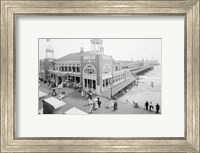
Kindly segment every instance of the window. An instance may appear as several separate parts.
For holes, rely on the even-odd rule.
[[[80,72],[80,67],[77,67],[77,72]]]
[[[96,74],[96,71],[94,67],[90,65],[89,65],[85,67],[84,70],[84,74]]]
[[[85,80],[85,87],[87,87],[87,79],[83,79]]]
[[[104,74],[111,73],[111,67],[107,64],[105,65],[104,65],[102,73]]]
[[[113,83],[115,83],[115,77],[113,77]]]
[[[72,67],[73,72],[76,72],[75,67]]]
[[[97,81],[93,80],[93,89],[96,89],[96,82]]]
[[[103,87],[105,87],[106,82],[107,81],[103,80]]]
[[[108,86],[108,79],[106,79],[106,86]]]

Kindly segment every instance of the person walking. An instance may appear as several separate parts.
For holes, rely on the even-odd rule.
[[[150,82],[151,87],[153,88],[154,86],[153,80],[152,82]]]
[[[111,107],[114,107],[114,99],[112,99],[111,102]]]
[[[81,95],[83,98],[85,96],[84,91],[85,90],[82,90]]]
[[[59,97],[59,100],[62,101],[63,97],[63,96],[62,92]]]
[[[98,108],[102,107],[101,106],[101,102],[100,97],[97,97]]]
[[[148,110],[149,102],[147,100],[145,103],[146,110]]]
[[[153,108],[153,105],[151,101],[150,104],[150,108],[149,106],[150,112]]]
[[[93,103],[92,101],[93,110],[95,111],[96,110],[96,106],[94,105],[96,105],[96,101],[94,101]]]
[[[57,94],[56,89],[53,89],[52,92],[52,96],[57,96]]]
[[[113,108],[114,111],[117,110],[117,104],[118,106],[117,101],[118,100],[114,100],[114,110]]]
[[[88,100],[88,104],[89,106],[92,101],[92,97],[91,93],[88,93],[87,96]]]
[[[92,92],[90,90],[89,95],[90,99],[92,99]]]
[[[89,113],[90,115],[93,111],[93,104],[91,100],[89,103]]]
[[[89,92],[86,96],[87,99],[88,97],[88,105],[90,105],[90,99]]]
[[[98,99],[95,99],[95,110],[98,110]]]
[[[109,99],[109,108],[111,108],[112,104],[112,99]]]
[[[157,102],[156,107],[156,113],[159,113],[160,106]]]

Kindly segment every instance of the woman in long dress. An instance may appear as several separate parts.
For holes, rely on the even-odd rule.
[[[89,101],[89,114],[91,114],[93,110],[93,105],[92,101]]]
[[[109,108],[111,108],[112,104],[112,99],[109,99]]]
[[[95,110],[99,109],[98,108],[98,99],[95,99]]]
[[[83,89],[81,94],[83,98],[85,95],[84,96],[84,91]]]

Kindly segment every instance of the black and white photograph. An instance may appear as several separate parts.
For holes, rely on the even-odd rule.
[[[80,115],[113,114],[161,114],[162,110],[162,102],[161,98],[162,90],[162,42],[162,38],[38,38],[38,60],[39,64],[38,83],[38,115],[47,114]]]

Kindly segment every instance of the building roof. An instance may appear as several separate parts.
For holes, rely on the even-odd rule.
[[[59,61],[80,61],[81,56],[88,54],[92,53],[90,52],[92,51],[83,51],[85,52],[81,52],[71,53],[56,60]]]
[[[48,103],[54,107],[54,109],[56,109],[60,108],[65,105],[67,104],[53,97],[49,97],[49,98],[42,100],[45,101],[47,103]]]
[[[113,65],[117,65],[117,62],[113,59],[112,58],[112,63]]]

